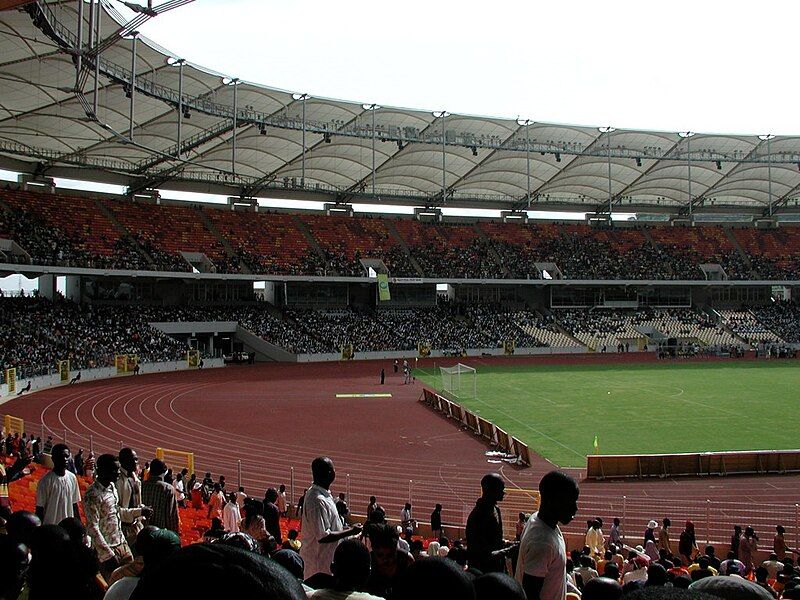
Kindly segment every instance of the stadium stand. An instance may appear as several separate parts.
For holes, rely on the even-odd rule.
[[[566,279],[697,280],[706,278],[699,264],[720,264],[730,280],[795,278],[800,272],[800,227],[783,227],[773,230],[727,229],[717,226],[596,229],[582,224],[539,223],[526,225],[483,221],[477,224],[425,223],[405,218],[353,217],[234,211],[213,207],[205,208],[85,197],[8,188],[0,191],[0,236],[15,240],[30,256],[33,264],[191,272],[180,252],[205,253],[218,273],[246,272],[281,275],[331,275],[364,277],[368,274],[359,261],[363,258],[381,259],[394,277],[497,278],[537,279],[541,276],[535,263],[554,262]]]
[[[139,311],[124,310],[114,307],[80,305],[64,300],[52,302],[43,298],[29,297],[5,297],[0,300],[0,367],[15,367],[26,377],[55,371],[59,360],[70,360],[73,369],[77,370],[112,365],[116,354],[136,354],[142,362],[158,362],[184,359],[186,350],[182,344],[147,325]]]
[[[722,310],[719,312],[726,327],[750,344],[755,344],[759,342],[780,343],[784,342],[763,323],[758,320],[755,315],[748,311]]]
[[[796,303],[786,302],[780,302],[764,307],[757,307],[752,309],[753,315],[766,327],[780,338],[789,343],[800,343],[800,308]]]

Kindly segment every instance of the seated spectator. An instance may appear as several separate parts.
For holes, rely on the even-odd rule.
[[[103,600],[128,600],[138,584],[141,577],[156,569],[160,565],[170,556],[180,549],[180,538],[173,532],[167,529],[161,529],[151,526],[147,526],[137,534],[136,543],[137,558],[135,562],[124,565],[116,570],[109,581],[110,586]],[[131,565],[141,564],[140,568],[132,569]]]
[[[454,561],[437,557],[424,559],[409,566],[397,583],[392,600],[441,600],[445,598],[449,600],[475,600],[475,593],[472,583],[467,575]]]
[[[277,563],[258,554],[220,543],[212,544],[195,544],[182,548],[170,556],[158,567],[144,576],[131,597],[134,600],[175,600],[176,594],[175,582],[180,582],[180,596],[190,598],[220,598],[234,593],[240,600],[303,600],[307,597],[300,582]]]
[[[764,589],[754,582],[745,579],[741,577],[707,577],[693,583],[689,589],[694,592],[701,592],[727,600],[772,600],[772,596]]]
[[[698,559],[697,566],[695,569],[693,564],[689,569],[687,569],[693,582],[706,577],[712,577],[718,575],[718,572],[710,566],[707,557],[703,556]]]
[[[526,596],[521,584],[510,576],[501,573],[493,572],[477,577],[473,582],[476,600],[526,600]]]
[[[85,546],[72,543],[64,530],[57,525],[44,525],[33,531],[31,549],[32,557],[27,577],[27,584],[31,600],[42,598],[70,598],[92,600],[102,599],[105,592],[105,585],[99,577],[99,565],[96,553]]]
[[[371,563],[372,567],[366,587],[367,591],[373,595],[385,597],[390,596],[398,581],[414,561],[409,553],[399,549],[398,544],[398,535],[394,527],[387,524],[370,526],[367,533],[372,550],[371,555]]]
[[[378,600],[377,596],[357,591],[367,587],[370,576],[370,553],[366,546],[358,540],[350,538],[342,541],[335,550],[332,568],[333,580],[330,588],[319,589],[309,593],[308,597],[317,600]]]
[[[777,573],[783,569],[784,564],[778,560],[778,557],[776,553],[770,553],[768,560],[764,561],[761,566],[765,568],[768,574],[768,579],[776,579]]]
[[[629,556],[629,563],[631,566],[630,570],[623,575],[623,583],[626,584],[636,581],[646,581],[648,574],[648,562],[640,556],[635,556],[631,559]]]
[[[728,575],[731,567],[735,567],[738,573],[744,573],[745,569],[745,565],[737,559],[734,551],[730,551],[727,556],[726,560],[721,562],[719,573],[723,575]]]
[[[203,535],[204,541],[211,541],[215,540],[219,538],[226,532],[221,519],[217,517],[213,517],[211,521],[211,527]]]
[[[778,599],[778,594],[768,583],[769,576],[768,569],[762,566],[756,568],[755,573],[755,581],[757,585],[768,592],[774,599]]]
[[[598,572],[592,567],[592,563],[590,555],[582,555],[581,560],[580,567],[577,568],[576,571],[581,577],[585,586],[590,580],[598,576]]]
[[[615,579],[603,577],[599,577],[593,579],[584,586],[582,600],[617,600],[623,596],[623,589],[619,582]]]

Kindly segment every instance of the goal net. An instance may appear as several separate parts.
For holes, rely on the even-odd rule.
[[[477,376],[476,369],[460,363],[452,367],[440,367],[440,371],[442,379],[442,390],[458,398],[473,398],[477,397]]]

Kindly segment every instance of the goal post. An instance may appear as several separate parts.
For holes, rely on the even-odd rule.
[[[477,374],[476,369],[461,363],[459,363],[452,367],[440,367],[440,372],[442,380],[442,390],[451,395],[458,398],[477,398]]]

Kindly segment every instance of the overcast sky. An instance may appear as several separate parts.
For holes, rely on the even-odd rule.
[[[800,2],[679,1],[668,2],[575,0],[470,2],[407,0],[400,2],[253,0],[199,0],[151,20],[141,31],[176,53],[196,63],[247,80],[314,95],[406,107],[564,123],[699,132],[800,134],[796,44]]]

